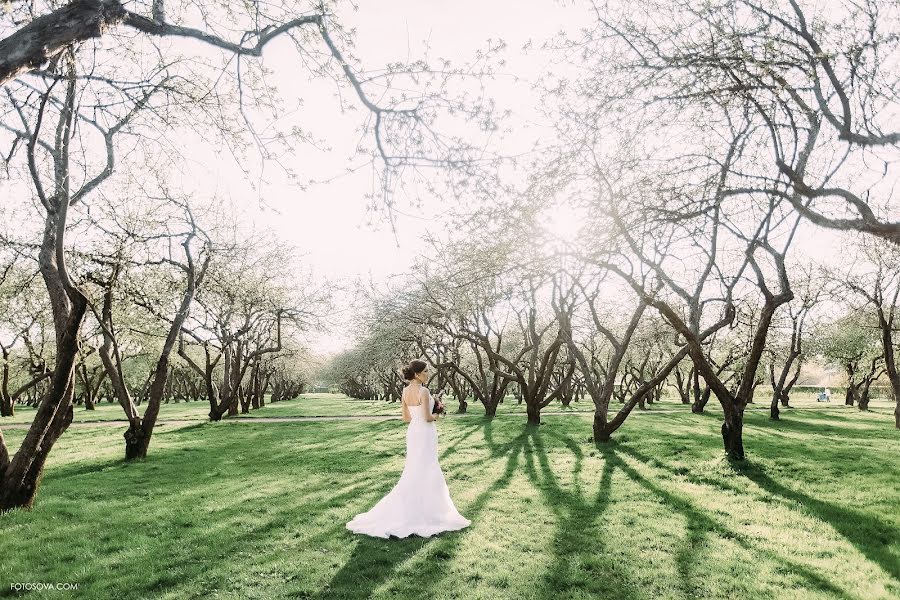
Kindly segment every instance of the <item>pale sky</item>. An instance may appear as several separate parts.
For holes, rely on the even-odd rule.
[[[539,50],[542,43],[562,30],[574,32],[592,19],[584,6],[552,0],[479,1],[395,0],[388,2],[360,2],[358,11],[345,10],[339,17],[346,29],[356,29],[354,52],[366,70],[377,70],[392,62],[404,62],[423,58],[427,39],[429,61],[436,66],[438,56],[460,64],[473,58],[478,49],[487,49],[489,39],[506,41],[506,65],[488,89],[500,107],[515,111],[516,132],[510,143],[523,148],[551,131],[543,125],[534,109],[537,99],[527,86],[549,67],[550,54]],[[253,191],[229,153],[218,154],[207,144],[186,133],[183,138],[191,187],[213,191],[234,201],[259,228],[271,228],[277,236],[295,245],[302,255],[305,269],[331,280],[351,281],[358,276],[382,281],[409,265],[420,250],[418,238],[425,230],[440,231],[445,224],[440,215],[441,207],[433,204],[409,216],[398,215],[398,236],[396,240],[387,223],[366,224],[366,194],[371,188],[371,172],[366,169],[305,190],[285,182],[276,165],[266,165],[265,174],[273,183]],[[360,136],[356,131],[367,113],[354,97],[358,111],[340,114],[334,81],[313,78],[300,62],[295,49],[285,38],[268,44],[262,60],[279,88],[287,113],[278,125],[281,130],[294,122],[333,147],[327,152],[305,144],[295,148],[291,164],[301,174],[322,178],[341,175],[353,159],[353,150]],[[827,258],[840,256],[841,242],[834,234],[805,224],[797,237],[803,253]],[[347,331],[315,334],[307,341],[316,352],[333,352],[347,344]],[[208,56],[217,51],[195,41],[175,41]],[[534,43],[526,54],[520,49],[530,40]],[[556,226],[564,230],[572,224],[562,222]],[[401,204],[398,211],[408,212],[409,208]],[[524,80],[517,83],[513,74]]]
[[[420,58],[424,52],[424,40],[430,41],[430,57],[446,57],[459,63],[473,57],[477,48],[486,49],[488,38],[503,38],[509,46],[507,72],[532,79],[546,64],[546,59],[522,56],[519,49],[530,37],[539,42],[555,33],[563,24],[569,27],[583,19],[583,9],[564,8],[554,1],[482,2],[403,1],[384,3],[361,3],[359,11],[341,16],[345,27],[357,29],[355,53],[368,69],[379,69],[389,62]],[[410,232],[441,227],[439,206],[398,219],[398,241],[384,222],[376,230],[366,224],[366,192],[371,189],[371,171],[364,170],[304,191],[288,185],[269,185],[261,193],[274,211],[258,212],[256,216],[306,252],[317,271],[344,278],[369,273],[379,278],[398,271],[398,266],[410,263],[418,248]],[[262,58],[271,70],[289,107],[298,96],[305,100],[296,120],[330,142],[334,149],[327,153],[308,146],[296,148],[298,169],[339,176],[347,166],[358,136],[354,131],[366,111],[341,115],[333,96],[335,89],[333,82],[312,79],[305,73],[298,75],[296,55],[290,44],[271,44]],[[499,103],[522,113],[532,113],[533,100],[525,83],[515,84],[510,75],[499,77],[491,87]],[[256,195],[242,180],[227,178],[228,173],[239,175],[228,164],[232,157],[224,156],[218,177],[225,177],[234,194],[243,187],[248,198]],[[265,173],[276,178],[278,167],[268,166]],[[398,210],[408,212],[408,207],[400,206]]]
[[[401,0],[387,3],[361,3],[359,11],[340,16],[346,28],[357,28],[355,54],[367,69],[380,69],[390,62],[414,60],[424,56],[426,39],[430,45],[429,58],[445,57],[459,64],[472,59],[478,49],[487,49],[487,40],[501,38],[507,43],[505,72],[491,82],[491,92],[500,106],[516,111],[520,140],[533,139],[541,135],[540,124],[532,124],[534,99],[526,82],[515,83],[512,74],[533,81],[548,65],[548,55],[534,48],[525,55],[519,50],[531,38],[536,46],[562,29],[570,29],[584,23],[585,11],[551,0],[499,2]],[[268,165],[264,173],[277,182],[262,189],[265,205],[260,209],[256,192],[250,188],[228,153],[217,157],[199,142],[193,155],[210,170],[209,179],[242,203],[253,219],[273,229],[278,235],[296,245],[317,275],[350,280],[357,276],[381,280],[409,265],[420,250],[417,239],[424,230],[441,230],[440,206],[432,206],[407,216],[398,215],[396,240],[387,222],[367,224],[365,195],[371,188],[371,172],[365,169],[304,191],[288,184],[279,184],[279,167]],[[289,108],[302,96],[304,105],[293,117],[316,136],[326,138],[334,149],[326,153],[310,146],[296,147],[296,169],[326,176],[341,175],[349,163],[359,136],[355,131],[365,114],[364,109],[342,115],[335,99],[335,83],[312,78],[299,68],[296,52],[288,42],[271,42],[262,57]],[[344,337],[336,332],[317,336],[310,342],[319,351],[335,351],[347,343]],[[401,204],[397,210],[409,213],[409,208]]]

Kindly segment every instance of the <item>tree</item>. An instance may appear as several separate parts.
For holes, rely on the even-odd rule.
[[[758,384],[757,374],[771,321],[777,309],[794,298],[784,263],[799,220],[784,218],[775,200],[764,206],[759,222],[742,223],[728,215],[722,194],[721,179],[714,176],[698,192],[706,191],[710,195],[703,198],[707,205],[689,216],[673,215],[667,207],[659,206],[652,192],[640,190],[649,195],[649,203],[637,207],[626,220],[623,209],[628,203],[629,195],[598,169],[596,173],[603,183],[607,210],[628,253],[601,251],[607,258],[594,262],[615,273],[634,289],[640,299],[657,310],[673,329],[685,339],[689,354],[697,369],[721,404],[724,412],[722,435],[726,452],[731,459],[741,460],[745,457],[742,435],[744,410]],[[705,337],[733,321],[736,315],[734,292],[748,266],[755,276],[757,292],[762,296],[762,306],[752,330],[750,349],[745,358],[735,388],[729,388],[707,355],[703,343]],[[735,265],[736,269],[726,276],[720,246],[726,233],[731,234],[733,243],[744,245],[743,259]],[[673,268],[672,263],[678,261],[674,251],[682,243],[690,244],[704,260],[686,273]],[[700,324],[711,306],[720,307],[717,318],[710,327],[701,329]],[[631,263],[630,255],[648,269],[654,280],[642,279]],[[780,251],[770,242],[780,234],[782,242]],[[752,229],[749,235],[740,231],[741,224]],[[711,284],[717,284],[718,288],[713,296]],[[687,279],[690,287],[677,279]],[[680,358],[669,366],[674,369]],[[778,283],[773,290],[772,278]]]
[[[283,280],[283,265],[294,264],[292,249],[281,243],[264,244],[254,239],[249,245],[231,244],[228,251],[213,257],[203,288],[196,295],[195,308],[180,330],[177,353],[203,379],[210,408],[209,419],[217,422],[227,415],[238,415],[245,390],[244,378],[252,375],[266,357],[276,355],[283,350],[287,330],[299,333],[315,325],[326,308],[329,297],[327,293],[299,275],[290,282]],[[243,407],[249,412],[249,401]]]
[[[13,254],[0,273],[0,314],[5,315],[4,331],[0,331],[0,358],[2,362],[2,373],[0,377],[0,416],[14,416],[16,403],[27,393],[47,380],[52,374],[45,359],[36,350],[32,340],[36,335],[43,338],[46,305],[41,301],[35,275],[17,263],[17,257]],[[25,352],[16,351],[21,340]],[[26,373],[25,378],[16,375],[22,372]]]
[[[170,357],[189,313],[195,295],[203,281],[212,256],[211,242],[206,234],[199,228],[188,203],[168,198],[183,213],[168,222],[173,226],[180,215],[184,229],[173,235],[157,235],[153,233],[139,233],[139,227],[132,223],[119,223],[118,238],[112,254],[93,258],[101,265],[89,278],[99,287],[100,303],[91,301],[90,305],[102,332],[103,342],[98,351],[115,396],[130,423],[125,433],[125,456],[128,460],[146,457],[155,424],[164,396],[170,371]],[[161,298],[152,303],[141,297],[144,283],[153,279],[152,266],[175,267],[178,274],[167,286],[167,295],[180,288],[181,292],[171,314],[162,317],[168,326],[147,385],[147,404],[142,417],[124,374],[119,322],[113,318],[116,302],[143,306],[156,318],[161,311],[156,307],[167,306],[166,298]],[[144,262],[135,256],[140,250],[129,246],[147,245],[164,247],[161,257]],[[163,205],[150,212],[160,218],[167,213]],[[120,289],[130,284],[131,294]],[[145,252],[152,255],[154,248]]]
[[[65,254],[65,236],[69,208],[79,202],[111,175],[109,166],[74,189],[70,166],[73,117],[76,106],[76,65],[74,55],[70,50],[63,58],[64,75],[58,78],[41,94],[33,129],[23,107],[17,105],[23,130],[17,131],[18,140],[26,142],[29,168],[35,192],[45,212],[44,231],[38,255],[39,268],[49,294],[56,336],[56,363],[50,381],[50,389],[41,402],[33,422],[21,446],[13,457],[9,457],[5,443],[0,432],[0,511],[18,507],[31,508],[40,483],[46,458],[56,441],[72,421],[73,373],[78,347],[79,330],[88,306],[84,293],[70,277]],[[131,107],[105,134],[107,142],[129,122],[151,94],[152,90]],[[53,171],[49,191],[38,167],[36,152],[38,145],[52,158]],[[52,143],[42,140],[44,118],[50,118],[53,107],[57,108],[57,131]],[[65,82],[64,99],[56,100],[52,89],[61,81]],[[111,148],[108,160],[112,160]]]
[[[691,88],[668,86],[670,71],[654,62],[658,46],[668,43],[651,35],[658,5],[652,3],[633,18],[646,19],[632,27],[630,8],[613,4],[608,11],[596,6],[597,28],[585,27],[582,40],[559,39],[561,60],[581,63],[578,78],[550,74],[542,81],[546,111],[553,117],[558,140],[543,172],[553,176],[544,188],[575,189],[580,201],[594,212],[589,229],[598,239],[595,263],[616,273],[684,339],[694,365],[723,408],[722,438],[729,458],[743,460],[743,412],[760,380],[759,369],[774,312],[793,298],[784,261],[798,224],[792,201],[807,202],[735,184],[743,172],[765,158],[770,149],[767,140],[761,139],[753,108],[725,96],[707,95],[695,104],[690,102]],[[699,334],[710,326],[735,320],[739,301],[759,309],[753,312],[748,348],[730,387],[722,378]],[[671,37],[693,34],[691,27],[673,29]],[[795,167],[802,177],[807,164],[804,158]],[[654,278],[643,282],[645,268]],[[703,29],[704,37],[717,36]]]
[[[867,264],[856,264],[847,276],[845,285],[864,301],[867,312],[873,312],[876,319],[881,345],[881,354],[885,371],[888,377],[896,403],[895,414],[895,425],[900,430],[900,370],[898,366],[894,336],[897,328],[895,318],[900,311],[898,300],[900,296],[900,248],[887,244],[875,242],[863,242],[862,249]],[[866,410],[868,401],[865,406],[860,405],[861,410]],[[868,399],[868,384],[865,391]],[[874,375],[873,380],[879,375]]]
[[[422,308],[422,324],[441,335],[445,341],[431,359],[435,366],[449,373],[448,380],[460,402],[460,412],[467,410],[466,399],[469,393],[483,406],[487,417],[493,418],[512,381],[496,369],[499,354],[516,351],[520,348],[519,339],[515,332],[510,332],[501,318],[502,309],[498,303],[498,296],[476,283],[456,281],[445,273],[424,280],[421,284],[423,293]]]
[[[496,361],[492,370],[503,377],[518,384],[526,409],[528,425],[540,425],[540,411],[567,391],[575,369],[575,361],[567,352],[564,343],[569,335],[567,328],[572,305],[572,288],[566,289],[555,274],[550,282],[552,286],[550,302],[555,318],[539,318],[538,291],[542,283],[535,278],[529,277],[520,297],[522,303],[515,303],[512,308],[525,344],[513,358],[493,350],[487,339],[470,330],[466,332],[473,341],[477,341]],[[562,377],[554,378],[557,361],[566,365]],[[555,336],[549,333],[556,328]]]
[[[851,312],[833,321],[825,324],[815,333],[817,352],[828,361],[839,366],[847,374],[847,387],[845,397],[845,405],[851,406],[861,404],[866,408],[868,404],[870,386],[880,374],[879,369],[884,357],[877,336],[873,334],[875,329],[870,323],[866,316],[858,312]]]
[[[744,197],[753,193],[781,199],[806,219],[822,227],[862,232],[900,245],[900,222],[889,201],[900,136],[894,117],[900,82],[894,65],[900,52],[900,41],[895,34],[898,22],[889,0],[834,2],[828,10],[810,11],[794,0],[785,3],[730,0],[714,3],[673,3],[653,0],[635,12],[627,2],[595,3],[596,28],[585,28],[583,40],[572,40],[563,45],[598,63],[591,77],[601,90],[635,95],[637,102],[652,104],[682,126],[688,122],[675,116],[691,116],[699,131],[717,119],[721,104],[742,109],[753,124],[747,135],[766,150],[730,164],[725,177],[726,194]],[[676,150],[690,154],[690,144]]]
[[[189,93],[196,103],[209,103],[208,109],[187,122],[204,135],[209,124],[225,137],[237,137],[246,132],[263,160],[273,162],[300,185],[309,183],[280,160],[280,154],[291,150],[292,143],[310,143],[310,134],[295,126],[274,135],[263,135],[253,124],[244,104],[251,98],[257,106],[269,106],[277,115],[279,106],[272,104],[276,94],[259,59],[272,41],[286,38],[296,48],[303,70],[332,79],[356,101],[356,106],[340,95],[341,108],[363,107],[368,115],[362,128],[373,140],[372,146],[359,145],[360,154],[369,156],[385,207],[391,211],[393,191],[406,168],[439,167],[467,181],[474,175],[487,175],[496,159],[481,142],[471,143],[459,135],[460,125],[471,125],[470,132],[489,134],[497,129],[493,105],[476,85],[454,91],[451,84],[471,80],[477,83],[492,74],[494,56],[504,48],[501,42],[462,66],[451,67],[448,61],[434,69],[424,60],[393,64],[377,72],[366,72],[352,53],[353,33],[344,29],[337,14],[340,2],[326,1],[258,3],[211,3],[198,12],[191,7],[154,0],[140,12],[129,10],[121,0],[76,0],[61,7],[55,2],[14,2],[0,19],[0,84],[0,87],[32,77],[52,78],[65,49],[91,49],[105,59],[84,81],[128,95],[129,85],[103,71],[125,64],[136,35],[154,46],[164,69],[175,63],[191,64],[191,69],[178,76],[182,84],[208,85],[209,90],[194,89]],[[200,52],[180,54],[177,45],[158,46],[161,40],[189,40],[225,55],[227,67],[211,74],[200,66]],[[435,126],[440,116],[453,124],[445,134]],[[235,129],[228,118],[233,115],[247,127],[244,132]],[[228,30],[243,32],[238,40],[221,33],[225,22]],[[237,163],[250,176],[242,160]],[[239,144],[231,144],[232,151],[238,151]]]
[[[610,271],[604,271],[592,278],[581,271],[570,275],[580,292],[579,298],[588,309],[589,323],[587,333],[576,338],[573,332],[586,329],[569,323],[563,330],[569,332],[566,341],[570,353],[575,359],[583,379],[585,391],[594,403],[593,438],[596,442],[608,442],[611,436],[623,423],[635,406],[643,407],[643,403],[687,354],[687,346],[683,344],[647,374],[646,371],[652,350],[646,343],[635,343],[635,336],[649,303],[639,297],[630,311],[627,320],[617,319],[612,314],[622,314],[622,306],[611,304],[604,314],[598,302]],[[609,405],[618,389],[623,405],[611,420],[609,417]],[[628,367],[629,354],[640,356],[636,376]],[[658,329],[652,328],[654,337],[666,335]],[[599,332],[602,342],[592,335],[593,331]],[[630,374],[633,386],[626,383]],[[560,318],[565,319],[567,314],[560,312]],[[706,338],[712,331],[701,334]],[[660,291],[658,286],[652,293]],[[620,291],[616,296],[624,295]]]
[[[803,342],[807,329],[806,322],[810,312],[820,300],[823,291],[810,272],[804,272],[795,286],[800,288],[798,300],[787,305],[786,310],[787,314],[782,316],[783,328],[791,327],[788,340],[783,337],[770,343],[769,379],[773,389],[773,395],[770,405],[770,419],[775,420],[781,419],[779,406],[788,407],[790,392],[793,386],[797,382],[805,356]],[[782,361],[780,371],[776,376],[776,362],[779,358]]]

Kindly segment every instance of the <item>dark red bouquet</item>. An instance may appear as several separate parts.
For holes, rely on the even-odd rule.
[[[434,414],[446,414],[445,406],[444,406],[442,394],[438,394],[435,398],[434,407],[433,405],[432,412]]]

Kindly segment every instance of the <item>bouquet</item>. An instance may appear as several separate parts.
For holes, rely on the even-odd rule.
[[[443,400],[443,394],[438,394],[435,398],[435,402],[431,412],[434,414],[446,414],[446,412]]]

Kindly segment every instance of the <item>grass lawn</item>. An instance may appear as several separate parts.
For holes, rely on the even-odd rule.
[[[785,412],[783,422],[770,423],[764,410],[749,411],[745,428],[746,463],[735,468],[722,458],[719,414],[695,415],[673,402],[629,418],[613,443],[600,449],[588,442],[591,421],[584,415],[547,416],[538,431],[528,431],[512,402],[491,422],[476,405],[469,415],[450,415],[438,424],[441,463],[457,508],[474,522],[469,528],[428,539],[383,540],[351,534],[343,524],[369,508],[394,485],[403,467],[404,425],[400,420],[266,423],[203,423],[158,429],[147,461],[123,464],[122,431],[117,427],[86,427],[68,430],[52,452],[35,509],[0,515],[0,597],[95,598],[586,598],[900,598],[900,437],[885,402],[871,413],[812,404],[806,409]],[[396,407],[320,395],[268,406],[258,416],[283,416],[334,410],[338,414],[396,413]],[[13,582],[77,582],[78,591],[13,592]],[[162,419],[188,409],[202,420],[204,405],[167,405]],[[13,451],[22,440],[24,429],[3,431]]]
[[[272,403],[246,414],[240,414],[237,418],[374,415],[400,416],[400,403],[352,399],[342,394],[308,393],[291,400]],[[208,420],[209,404],[203,401],[162,404],[159,419],[164,420]],[[97,404],[95,410],[88,411],[82,406],[74,407],[74,422],[125,421],[124,411],[118,404],[104,401]],[[796,393],[791,396],[791,406],[804,408],[847,410],[840,399],[833,395],[831,403],[817,403],[813,393]],[[588,397],[573,403],[567,408],[557,401],[544,408],[543,412],[593,412],[593,405]],[[36,409],[25,406],[16,406],[15,416],[0,418],[0,428],[9,424],[26,424],[32,422]],[[498,406],[497,415],[526,414],[525,404],[517,404],[514,396],[509,396]],[[664,395],[663,401],[649,406],[649,412],[656,410],[670,410],[681,411],[686,408],[672,395]],[[874,398],[869,405],[873,412],[885,414],[893,411],[893,403],[884,398]],[[768,398],[766,390],[758,393],[757,402],[748,406],[748,411],[768,411]],[[468,410],[472,415],[484,415],[484,407],[476,401],[470,398]],[[705,409],[712,414],[721,414],[721,407],[713,397]],[[448,412],[456,412],[459,403],[449,402]],[[617,412],[619,405],[614,403],[610,409]],[[141,406],[138,410],[143,413],[145,407]]]

